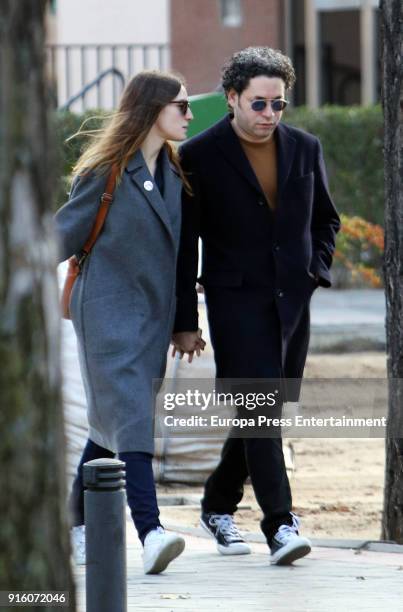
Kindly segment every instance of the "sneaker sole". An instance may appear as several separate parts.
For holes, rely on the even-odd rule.
[[[217,549],[219,553],[225,556],[251,554],[251,550],[249,546],[245,543],[234,544],[229,548],[222,545],[218,543],[215,537],[211,532],[202,519],[199,520],[201,527],[205,530],[216,543]]]
[[[270,563],[274,565],[290,565],[295,561],[305,556],[311,552],[311,547],[308,541],[293,547],[292,544],[287,550],[287,546],[284,547],[271,556]]]
[[[145,574],[158,574],[164,571],[170,562],[180,555],[183,551],[185,547],[185,540],[179,537],[174,540],[166,545],[159,553],[153,563],[151,567],[145,571]]]

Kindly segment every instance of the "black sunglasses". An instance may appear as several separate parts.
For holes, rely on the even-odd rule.
[[[187,100],[177,100],[179,101],[174,101],[170,102],[170,104],[174,104],[178,106],[180,111],[184,116],[187,114],[188,110],[190,107],[190,102]]]
[[[272,99],[270,100],[258,99],[251,102],[251,106],[252,110],[256,112],[260,112],[264,110],[269,102],[271,107],[273,112],[278,112],[282,111],[287,107],[288,101],[284,99]]]

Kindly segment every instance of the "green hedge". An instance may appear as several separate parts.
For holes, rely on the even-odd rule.
[[[383,165],[383,120],[380,106],[363,107],[355,106],[351,107],[325,106],[316,110],[299,107],[286,112],[285,120],[291,124],[314,134],[320,139],[323,146],[331,190],[335,203],[339,211],[350,216],[359,216],[371,222],[384,226]]]
[[[316,110],[301,107],[286,110],[284,121],[314,134],[320,138],[323,146],[333,198],[339,211],[351,216],[357,215],[371,222],[384,225],[383,207],[382,113],[380,106],[366,107],[348,107],[326,106]],[[84,120],[95,116],[99,119],[88,120],[86,126],[89,130],[100,126],[99,117],[108,114],[104,111],[91,110],[83,114],[75,114],[68,112],[57,112],[55,119],[55,125],[59,150],[60,166],[60,180],[56,208],[65,201],[68,188],[68,181],[65,177],[70,173],[73,164],[79,155],[84,139],[77,138],[66,144],[65,139],[78,130]],[[196,102],[191,105],[197,115]]]
[[[70,186],[70,176],[73,165],[80,156],[81,149],[87,140],[84,136],[75,138],[69,142],[65,142],[70,136],[77,132],[85,120],[85,129],[97,129],[102,123],[101,118],[108,115],[104,110],[92,110],[85,113],[78,114],[67,111],[57,111],[54,115],[54,126],[56,137],[58,168],[58,174],[59,178],[55,200],[55,209],[57,210],[67,199]]]

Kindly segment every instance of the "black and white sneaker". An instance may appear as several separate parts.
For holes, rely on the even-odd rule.
[[[218,551],[224,555],[233,555],[250,554],[251,550],[247,543],[243,539],[234,522],[232,516],[228,514],[202,513],[200,520],[201,525],[216,541]]]
[[[292,525],[285,524],[281,525],[275,535],[274,535],[270,544],[271,554],[271,564],[284,565],[289,565],[294,561],[307,555],[311,550],[311,543],[307,538],[299,536],[298,530],[299,526],[299,519],[295,514],[291,513],[292,517]]]

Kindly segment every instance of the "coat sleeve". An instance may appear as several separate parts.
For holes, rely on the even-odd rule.
[[[198,298],[196,290],[196,286],[198,267],[198,245],[200,233],[201,205],[201,194],[197,174],[192,170],[186,155],[182,148],[181,153],[181,162],[190,184],[193,195],[189,195],[183,188],[182,197],[182,218],[181,235],[177,268],[177,305],[174,332],[189,331],[196,331],[198,327]]]
[[[311,272],[318,277],[319,286],[330,287],[331,283],[330,269],[334,252],[336,235],[340,228],[340,220],[329,192],[327,176],[323,157],[322,148],[318,140],[315,165],[315,188],[313,212],[311,226],[311,231],[313,247],[313,253],[311,265]]]
[[[101,197],[106,186],[107,176],[98,176],[94,174],[77,177],[73,182],[68,202],[61,207],[54,217],[55,227],[56,232],[59,242],[59,252],[58,261],[63,261],[80,252],[88,239],[95,221],[100,202]]]

